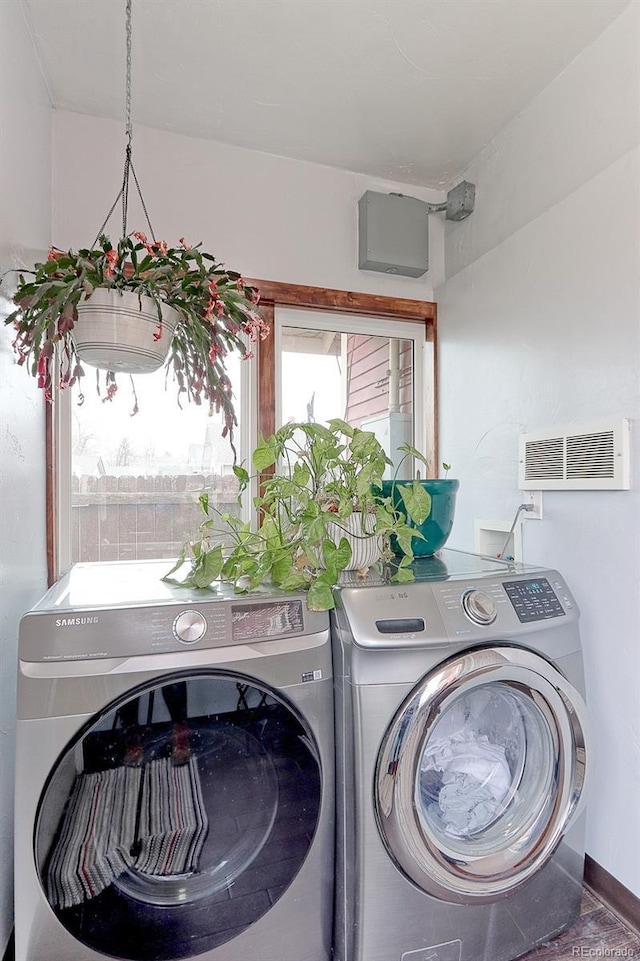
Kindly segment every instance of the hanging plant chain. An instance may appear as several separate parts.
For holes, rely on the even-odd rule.
[[[92,246],[96,246],[121,198],[122,200],[122,238],[127,237],[127,228],[129,197],[129,178],[132,174],[142,208],[152,239],[156,242],[156,237],[132,160],[132,149],[133,133],[131,105],[132,101],[132,0],[126,0],[126,76],[125,111],[126,143],[122,185],[110,209],[97,234]]]

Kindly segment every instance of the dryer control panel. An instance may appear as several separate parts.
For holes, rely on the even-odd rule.
[[[193,651],[257,644],[325,633],[329,630],[328,612],[308,611],[303,594],[261,590],[241,598],[229,585],[218,584],[215,589],[193,589],[163,582],[167,561],[77,565],[55,585],[35,607],[22,618],[20,628],[19,659],[30,662],[79,661],[172,653],[187,649]]]

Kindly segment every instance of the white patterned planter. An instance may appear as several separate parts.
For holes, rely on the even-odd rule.
[[[174,329],[180,320],[180,314],[170,306],[162,305],[162,325],[159,324],[157,306],[151,298],[132,292],[97,288],[89,297],[78,304],[78,318],[73,329],[72,336],[79,358],[87,364],[110,371],[129,373],[147,373],[159,369],[167,357]]]
[[[350,544],[352,551],[351,559],[345,570],[349,571],[366,569],[380,559],[383,549],[383,537],[374,535],[376,516],[372,513],[364,514],[364,527],[362,512],[355,512],[347,518],[340,521],[340,525],[336,523],[328,524],[328,531],[329,535],[337,547],[342,537],[346,537]]]

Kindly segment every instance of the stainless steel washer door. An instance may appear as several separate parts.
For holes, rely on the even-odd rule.
[[[586,765],[586,710],[581,696],[552,665],[539,656],[519,648],[497,646],[470,651],[447,662],[421,680],[397,712],[382,743],[375,772],[374,801],[379,829],[387,850],[400,869],[424,891],[451,902],[468,903],[497,899],[528,879],[549,859],[584,800]]]
[[[168,961],[199,956],[238,937],[270,911],[298,874],[313,842],[320,816],[322,781],[318,746],[305,720],[283,694],[242,674],[205,669],[168,675],[140,687],[94,716],[61,754],[48,779],[40,800],[34,832],[34,855],[42,890],[59,922],[78,941],[99,954],[131,961]]]

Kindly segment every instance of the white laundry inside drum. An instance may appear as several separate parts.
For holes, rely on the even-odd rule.
[[[443,715],[436,725],[424,748],[420,768],[420,798],[423,811],[447,835],[460,838],[473,836],[485,830],[503,814],[516,789],[523,768],[526,739],[524,724],[517,703],[494,685],[477,689],[462,696]]]

